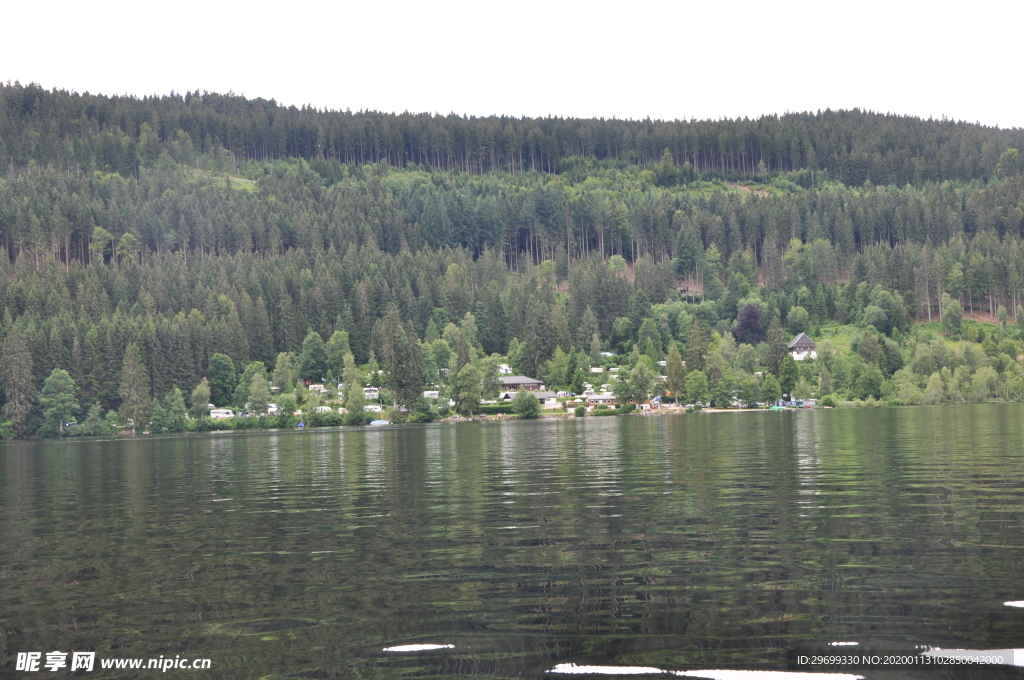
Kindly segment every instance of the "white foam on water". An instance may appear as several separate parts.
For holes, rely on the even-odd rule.
[[[411,644],[409,645],[402,645],[385,648],[381,651],[388,652],[408,652],[425,651],[450,648],[454,648],[454,645],[448,644],[444,645],[432,644]]]
[[[1024,600],[1019,601],[1009,601],[1002,603],[1006,606],[1020,608],[1024,608]]]
[[[856,646],[860,643],[853,641],[836,641],[830,643],[829,642],[830,646]]]
[[[557,664],[549,673],[576,674],[632,675],[647,674],[664,674],[668,672],[660,668],[648,667],[606,666],[597,666],[585,665],[581,666],[571,663]]]

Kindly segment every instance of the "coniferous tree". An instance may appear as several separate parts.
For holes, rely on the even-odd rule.
[[[362,375],[357,366],[353,354],[345,356],[344,381],[346,389],[345,407],[347,411],[344,420],[345,424],[352,425],[363,424],[368,420],[364,409],[366,403],[363,390]]]
[[[3,353],[2,371],[5,402],[1,413],[5,420],[10,422],[15,436],[21,436],[25,434],[34,403],[33,362],[25,331],[16,325],[9,333],[4,344]]]
[[[780,367],[784,359],[787,355],[787,345],[785,333],[777,316],[773,319],[768,331],[767,340],[769,345],[768,364],[768,370],[772,375],[779,376]]]
[[[126,349],[122,366],[119,394],[122,400],[121,413],[126,420],[130,421],[133,435],[140,425],[145,426],[144,419],[147,414],[149,405],[149,376],[138,347],[135,343],[130,343]]]
[[[325,345],[319,333],[311,330],[304,340],[299,358],[298,377],[303,380],[307,380],[318,383],[328,374],[329,360]]]
[[[681,356],[675,343],[671,343],[666,361],[667,386],[670,394],[680,403],[684,395],[686,374],[685,368]]]
[[[328,369],[336,377],[341,377],[344,372],[344,360],[345,356],[351,353],[347,331],[335,330],[325,345],[328,358]]]
[[[208,374],[210,389],[210,401],[217,407],[222,407],[227,405],[231,402],[236,384],[236,376],[234,363],[230,357],[222,353],[216,353],[210,358]]]

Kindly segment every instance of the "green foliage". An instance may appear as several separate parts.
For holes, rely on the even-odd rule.
[[[522,418],[535,418],[539,416],[542,408],[540,401],[531,392],[520,390],[512,400],[512,409],[514,413]]]
[[[787,354],[780,363],[779,374],[779,383],[784,394],[791,394],[794,387],[799,377],[799,370],[796,362],[791,355]]]
[[[149,407],[149,396],[148,371],[143,362],[138,346],[132,342],[125,351],[122,367],[119,394],[122,400],[121,413],[126,420],[130,421],[133,434],[143,423]]]
[[[958,300],[950,299],[950,296],[945,292],[942,297],[943,324],[947,336],[955,338],[959,337],[962,331],[963,321],[963,310]]]
[[[760,388],[761,396],[761,400],[770,405],[774,404],[782,398],[783,390],[777,378],[770,373],[765,376]]]
[[[176,387],[166,395],[162,401],[154,399],[150,415],[150,431],[154,433],[177,432],[185,431],[187,422],[186,416],[187,412],[182,392]]]
[[[686,384],[686,399],[687,403],[697,404],[698,403],[704,404],[708,403],[709,392],[710,388],[708,379],[704,372],[698,370],[687,373]]]
[[[482,389],[481,382],[483,377],[481,372],[473,363],[467,363],[458,373],[452,383],[452,390],[456,411],[461,415],[472,417],[477,408],[482,397]]]
[[[586,413],[586,407],[582,405],[579,405],[574,408],[574,417],[585,417]]]
[[[210,402],[217,407],[227,406],[231,401],[236,383],[236,376],[234,363],[230,357],[222,353],[214,353],[210,359],[207,375],[210,386]]]
[[[38,432],[44,436],[53,436],[64,433],[64,424],[72,420],[79,411],[80,407],[75,397],[75,384],[69,373],[63,369],[55,368],[45,382],[39,396],[39,403],[43,413],[43,423]]]
[[[298,404],[294,395],[290,393],[278,395],[276,404],[278,409],[277,415],[292,415],[298,408]]]
[[[316,331],[310,331],[305,338],[302,345],[302,350],[299,357],[298,378],[318,383],[322,382],[328,372],[329,362],[327,350],[321,336]]]
[[[266,412],[270,401],[270,392],[265,375],[256,371],[252,376],[249,386],[248,395],[249,411],[256,414],[262,414]]]
[[[193,418],[203,418],[208,417],[210,411],[209,406],[211,395],[209,380],[204,377],[191,393],[191,405],[190,413]]]
[[[325,345],[328,359],[328,371],[336,377],[342,376],[344,371],[344,357],[351,352],[348,333],[341,330],[335,330]]]
[[[480,358],[506,349],[513,370],[579,391],[604,347],[630,354],[630,368],[668,356],[669,392],[685,392],[682,373],[700,371],[711,377],[718,400],[753,389],[745,380],[764,369],[779,378],[790,333],[805,330],[832,349],[797,373],[813,390],[894,403],[1022,398],[1017,341],[1024,337],[1024,313],[1010,313],[1024,292],[1020,131],[851,112],[789,115],[776,120],[685,123],[565,120],[430,120],[450,145],[422,145],[422,120],[412,115],[299,111],[231,96],[134,99],[60,93],[10,83],[0,86],[0,145],[8,156],[0,168],[0,223],[7,256],[1,263],[3,417],[20,437],[45,423],[39,391],[54,368],[69,372],[77,401],[109,411],[164,409],[164,396],[208,381],[210,395],[190,399],[198,419],[208,403],[250,402],[254,364],[272,365],[279,402],[301,377],[315,381],[344,373],[348,353],[381,385],[410,407],[428,382],[459,393],[462,368],[473,363],[481,373],[481,394],[493,395],[495,360]],[[580,147],[564,140],[616,136],[619,158],[571,157]],[[410,168],[361,163],[364,148],[410,161]],[[935,349],[922,332],[982,343],[982,347]],[[132,344],[138,358],[128,400],[122,393],[123,363]],[[182,228],[166,215],[212,217]],[[217,120],[199,135],[182,121]],[[624,371],[622,388],[634,399],[633,376]],[[325,139],[315,150],[286,140]],[[999,326],[971,320],[991,313]],[[82,128],[68,137],[67,120]],[[725,150],[719,139],[741,140]]]
[[[27,428],[28,420],[32,413],[35,399],[35,388],[33,380],[33,358],[30,351],[26,331],[16,326],[9,332],[3,347],[3,359],[0,363],[0,375],[2,375],[5,400],[3,407],[0,411],[5,422],[9,422],[15,436],[23,436]]]

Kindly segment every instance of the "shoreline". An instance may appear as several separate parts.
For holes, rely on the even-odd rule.
[[[223,436],[243,434],[298,434],[322,432],[341,432],[368,431],[413,426],[440,425],[454,425],[474,423],[562,419],[577,419],[573,412],[543,413],[537,417],[525,419],[514,415],[501,414],[467,417],[451,417],[432,421],[428,423],[391,423],[387,425],[333,426],[294,428],[230,428],[201,431],[172,432],[153,434],[145,433],[127,434],[117,433],[105,435],[52,438],[19,438],[0,441],[0,445],[33,442],[67,443],[125,441],[149,441],[195,437],[210,435]],[[726,409],[707,408],[689,413],[680,408],[665,408],[646,411],[634,411],[623,416],[657,416],[744,413],[797,412],[821,410],[838,410],[837,407],[824,407],[816,406],[808,408],[794,408],[772,409],[765,408],[747,409],[730,408]],[[986,402],[997,405],[1013,402]],[[604,418],[619,416],[597,416]],[[587,419],[596,417],[588,414]]]

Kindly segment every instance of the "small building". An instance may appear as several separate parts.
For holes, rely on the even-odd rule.
[[[439,399],[439,390],[427,390],[423,392],[423,397],[427,399]]]
[[[499,375],[509,375],[513,372],[511,368],[508,364],[502,363],[498,367],[498,371]]]
[[[550,391],[542,391],[537,390],[529,392],[540,401],[543,407],[556,407],[561,405],[557,400],[557,393]],[[499,395],[499,400],[508,402],[514,399],[518,391],[502,391]]]
[[[212,409],[210,412],[210,419],[222,419],[233,418],[235,413],[230,409]]]
[[[805,333],[801,332],[788,344],[788,351],[793,358],[798,361],[804,360],[809,358],[814,360],[817,356],[816,349],[816,343],[808,337]]]
[[[371,400],[375,400],[379,399],[379,392],[378,388],[374,387],[365,387],[363,390],[364,399]]]
[[[603,392],[599,394],[591,394],[586,396],[586,401],[588,405],[610,405],[615,403],[615,395],[610,392]]]
[[[548,391],[535,391],[531,393],[540,401],[543,408],[554,408],[562,405],[557,400],[558,395],[554,392]]]
[[[604,368],[600,366],[596,366],[598,367],[591,367],[590,369],[590,373],[593,374],[600,374],[604,373]]]
[[[514,392],[519,390],[534,391],[542,390],[544,386],[542,382],[538,380],[524,376],[509,376],[507,377],[499,377],[500,386],[502,391],[510,391]]]

